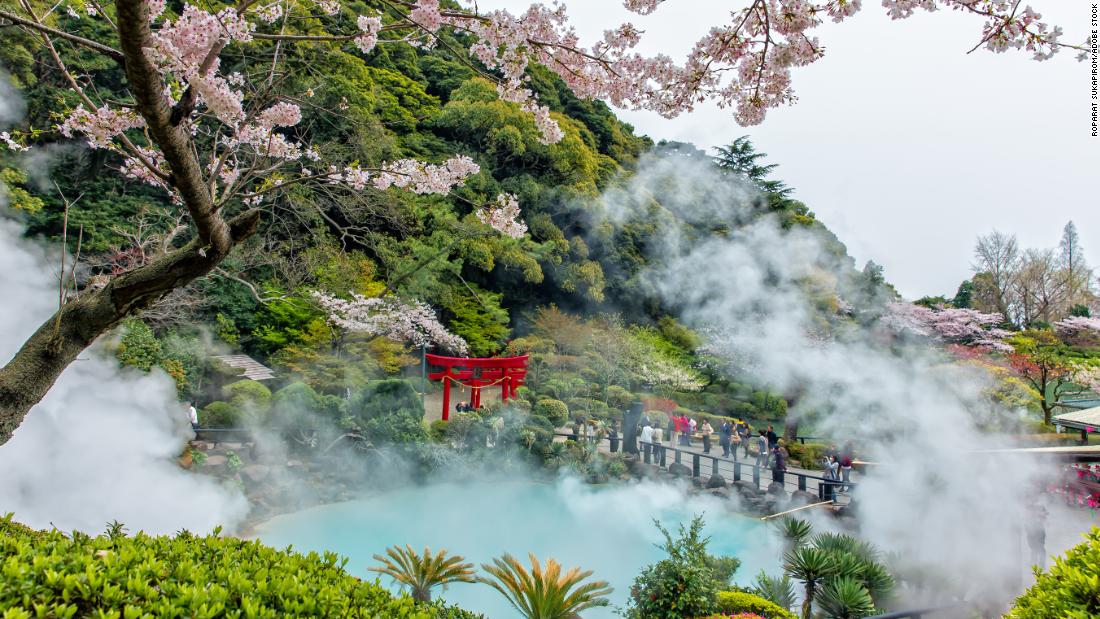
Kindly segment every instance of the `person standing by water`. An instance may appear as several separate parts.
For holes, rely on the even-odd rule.
[[[719,431],[719,441],[723,451],[723,457],[730,457],[731,438],[733,434],[733,426],[729,419],[725,419],[720,426]]]
[[[652,440],[653,442],[653,456],[659,460],[660,455],[663,451],[664,448],[662,444],[663,436],[663,429],[658,425],[653,428]]]
[[[705,453],[709,454],[711,447],[711,437],[714,431],[708,420],[704,419],[700,428],[702,436],[704,454]]]
[[[854,459],[852,443],[847,441],[840,453],[839,464],[842,481],[844,482],[843,491],[848,492],[850,479],[853,466],[853,459]]]
[[[1045,539],[1046,535],[1045,529],[1048,511],[1037,499],[1030,511],[1026,531],[1027,542],[1031,553],[1031,564],[1040,568],[1045,567]]]
[[[197,410],[193,403],[189,401],[186,404],[188,414],[188,418],[191,426],[193,430],[197,430],[199,427],[199,419]]]
[[[697,430],[697,421],[693,418],[688,418],[685,414],[683,418],[685,426],[685,445],[691,447],[693,438]]]
[[[752,434],[751,429],[747,421],[742,420],[739,425],[739,434],[741,438],[741,443],[744,450],[744,456],[747,460],[749,454],[750,439]]]
[[[824,461],[824,473],[823,478],[826,480],[821,483],[825,484],[824,499],[830,501],[835,501],[835,496],[836,490],[839,480],[839,465],[835,455],[830,454],[825,456]]]
[[[619,433],[620,427],[620,422],[616,421],[609,429],[608,435],[610,446],[610,452],[615,454],[618,450],[620,445]]]
[[[772,479],[773,483],[778,483],[782,484],[784,481],[784,476],[787,466],[786,464],[787,460],[785,449],[777,442],[772,451],[772,461],[771,465],[772,471]]]
[[[768,447],[766,434],[764,429],[760,429],[756,442],[757,447],[756,466],[761,468],[767,466],[768,454]]]
[[[779,439],[772,425],[769,425],[766,434],[768,441],[769,453],[775,449],[778,444]]]
[[[679,432],[680,421],[677,416],[670,414],[666,430],[668,435],[669,442],[674,445],[677,444],[677,440]]]
[[[643,426],[640,435],[640,439],[642,446],[643,453],[648,454],[652,453],[654,440],[654,429],[647,420]]]
[[[738,460],[738,451],[742,445],[743,439],[736,426],[735,426],[731,435],[731,439],[730,451],[735,462]]]

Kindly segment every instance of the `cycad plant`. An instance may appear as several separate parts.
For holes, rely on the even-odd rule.
[[[431,602],[431,590],[438,586],[444,586],[453,582],[461,582],[472,583],[476,582],[473,564],[463,562],[464,558],[458,555],[447,556],[445,549],[433,554],[426,546],[421,556],[410,545],[403,547],[387,547],[385,556],[376,554],[372,557],[382,565],[369,570],[390,576],[396,581],[409,587],[413,598],[420,601]]]
[[[751,592],[788,610],[794,605],[796,599],[792,580],[786,573],[781,576],[770,576],[762,571],[755,578]]]
[[[837,564],[834,558],[829,552],[810,546],[803,546],[790,551],[785,555],[784,568],[787,574],[793,578],[803,583],[805,590],[802,606],[802,619],[811,619],[814,599],[820,587],[836,573]]]
[[[875,613],[875,604],[870,594],[863,584],[858,579],[848,576],[840,576],[831,580],[821,591],[819,598],[819,607],[823,615],[831,619],[859,619]]]
[[[570,619],[583,610],[608,605],[607,595],[613,591],[606,581],[582,582],[592,575],[592,571],[582,571],[577,567],[571,568],[563,574],[561,565],[554,559],[548,559],[544,568],[533,554],[529,555],[531,567],[530,571],[519,561],[508,553],[501,557],[493,559],[493,564],[483,564],[482,568],[491,578],[481,576],[478,580],[495,588],[516,608],[525,619]]]
[[[778,521],[779,532],[783,539],[785,552],[789,551],[805,544],[810,537],[812,532],[812,526],[808,521],[787,516]]]

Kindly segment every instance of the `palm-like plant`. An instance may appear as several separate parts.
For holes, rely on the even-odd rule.
[[[780,533],[783,539],[786,550],[790,550],[798,547],[804,545],[811,535],[812,530],[812,526],[808,521],[790,517],[783,517],[778,523]]]
[[[493,565],[483,564],[482,569],[493,577],[479,577],[478,580],[491,586],[499,592],[527,619],[569,619],[581,611],[595,607],[605,606],[609,603],[606,597],[613,590],[606,581],[581,582],[592,575],[592,571],[582,571],[576,566],[563,574],[561,566],[555,559],[548,559],[544,568],[533,554],[529,555],[531,567],[530,571],[509,553],[502,557],[493,559]]]
[[[789,610],[795,604],[795,596],[794,587],[790,576],[785,574],[781,576],[770,576],[762,571],[755,578],[752,591],[753,593],[782,607]]]
[[[802,582],[805,588],[805,593],[802,608],[802,619],[810,619],[815,595],[822,584],[836,573],[836,563],[834,557],[829,552],[810,546],[796,548],[785,555],[784,568],[787,574],[796,580]]]
[[[875,613],[875,604],[869,592],[859,580],[853,577],[842,576],[834,579],[822,589],[819,599],[819,605],[824,616],[830,619],[857,619],[869,616]]]
[[[433,555],[426,546],[421,556],[410,545],[386,548],[386,556],[376,554],[372,557],[382,565],[369,570],[388,575],[398,582],[409,587],[413,598],[425,602],[431,602],[431,589],[454,582],[476,583],[473,564],[463,562],[464,558],[458,555],[447,556],[445,549]]]

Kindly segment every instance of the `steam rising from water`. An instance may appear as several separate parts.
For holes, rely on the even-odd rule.
[[[231,528],[242,520],[248,508],[242,495],[217,484],[213,479],[182,470],[174,463],[191,432],[171,379],[158,370],[148,374],[119,369],[117,361],[94,345],[67,369],[40,404],[34,407],[11,440],[0,448],[0,513],[14,512],[16,520],[38,527],[100,532],[109,521],[121,521],[130,531],[169,533],[185,528],[201,533],[221,524]],[[57,308],[56,274],[46,265],[58,263],[43,250],[21,239],[19,224],[0,218],[0,287],[7,300],[0,305],[0,362],[6,363],[38,325]]]
[[[801,395],[791,414],[828,411],[816,425],[842,443],[848,438],[857,441],[864,459],[883,463],[871,468],[858,493],[861,534],[885,550],[901,553],[904,568],[932,568],[956,588],[933,593],[931,603],[953,594],[989,595],[1003,599],[1018,592],[1025,567],[1019,526],[1026,501],[1032,499],[1043,463],[1022,456],[977,456],[975,450],[1012,446],[976,429],[971,412],[978,409],[987,375],[944,366],[944,359],[929,351],[894,350],[870,330],[825,322],[812,309],[822,301],[815,291],[815,282],[829,282],[836,267],[845,264],[827,247],[825,236],[809,228],[782,229],[771,216],[763,216],[725,234],[696,239],[677,228],[670,228],[655,256],[660,259],[645,276],[670,307],[678,308],[687,324],[696,328],[717,327],[727,333],[734,361],[780,392]],[[618,223],[642,213],[652,199],[676,212],[691,212],[700,190],[708,194],[699,218],[715,216],[715,205],[725,204],[722,218],[734,224],[747,221],[748,204],[743,184],[725,178],[704,161],[668,158],[645,162],[625,186],[607,195],[607,213]],[[1062,523],[1083,531],[1082,522]]]

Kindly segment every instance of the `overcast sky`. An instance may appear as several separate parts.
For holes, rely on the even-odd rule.
[[[1090,138],[1090,68],[1065,50],[1047,62],[1035,62],[1025,53],[966,52],[980,39],[981,19],[954,12],[920,13],[907,20],[891,21],[877,0],[864,0],[864,10],[843,24],[826,24],[815,31],[826,48],[826,56],[812,66],[793,70],[796,105],[770,111],[763,125],[746,128],[735,125],[731,113],[708,106],[670,121],[651,113],[621,111],[619,116],[652,138],[692,142],[704,148],[727,144],[740,135],[749,135],[758,149],[780,166],[775,173],[844,241],[860,266],[869,258],[885,267],[887,277],[908,299],[930,294],[953,294],[959,282],[969,276],[975,236],[995,229],[1016,234],[1024,247],[1056,247],[1066,221],[1075,220],[1090,264],[1100,264],[1100,138]],[[618,0],[565,0],[574,24],[587,45],[610,26],[629,20],[647,32],[641,52],[665,51],[680,59],[709,27],[728,20],[728,12],[745,4],[743,0],[669,0],[648,18],[627,13]],[[1083,0],[1030,0],[1047,21],[1064,27],[1066,42],[1081,43],[1088,32],[1090,3]],[[523,0],[480,0],[480,7],[522,11],[530,2]]]

